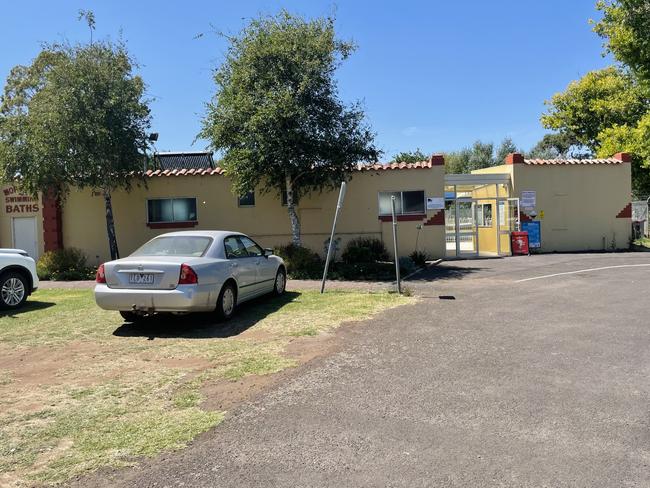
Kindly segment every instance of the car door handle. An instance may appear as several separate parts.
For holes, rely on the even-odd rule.
[[[237,267],[238,265],[238,263],[234,262],[230,263],[230,266],[233,267]]]

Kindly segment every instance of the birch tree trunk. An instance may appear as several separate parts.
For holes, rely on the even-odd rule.
[[[119,253],[115,229],[112,206],[111,195],[109,190],[104,190],[103,194],[105,202],[106,225],[107,229],[107,233],[111,258],[111,260],[119,259]]]
[[[300,222],[296,211],[293,190],[293,183],[290,176],[288,174],[285,178],[286,191],[287,195],[287,209],[289,216],[291,226],[292,242],[294,245],[301,246],[301,235]]]

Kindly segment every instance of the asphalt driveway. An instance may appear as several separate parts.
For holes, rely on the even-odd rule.
[[[393,309],[362,325],[346,328],[343,347],[331,356],[314,361],[289,380],[233,412],[227,421],[195,441],[189,448],[144,463],[140,468],[97,475],[78,481],[79,486],[305,487],[324,486],[473,486],[650,486],[650,258],[649,254],[555,255],[445,263],[413,278],[409,284],[421,298],[417,304]]]

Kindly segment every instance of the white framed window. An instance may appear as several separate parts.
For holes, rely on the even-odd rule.
[[[492,227],[492,223],[493,219],[492,214],[492,203],[486,204],[477,204],[477,221],[479,227]]]
[[[255,206],[255,193],[253,192],[249,192],[247,193],[239,196],[238,199],[238,206],[241,207],[251,207]]]
[[[498,206],[499,204],[499,226],[503,228],[507,225],[507,220],[506,209],[507,211],[506,202],[504,201],[499,201]]]
[[[157,198],[157,199],[147,199],[147,207],[148,223],[194,222],[197,222],[197,202],[196,198]]]
[[[391,215],[392,211],[391,206],[392,196],[395,196],[396,215],[421,214],[426,214],[425,193],[423,190],[415,190],[412,191],[379,192],[378,196],[379,208],[379,215],[384,216]]]

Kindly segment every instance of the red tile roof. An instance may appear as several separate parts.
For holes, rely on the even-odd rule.
[[[367,165],[358,165],[356,170],[363,171],[376,171],[393,170],[416,169],[428,169],[438,165],[444,164],[444,160],[438,159],[434,155],[430,160],[412,163],[400,162],[396,162],[385,164],[380,163]],[[198,176],[221,175],[225,175],[225,170],[218,166],[213,169],[208,168],[202,169],[186,169],[148,170],[144,175],[148,177],[177,176]]]
[[[148,177],[177,176],[189,176],[194,175],[199,176],[218,175],[222,175],[224,172],[223,168],[217,167],[213,169],[209,168],[199,169],[189,169],[155,170],[148,170],[144,175]]]
[[[524,164],[531,165],[581,165],[610,164],[622,164],[623,161],[613,158],[606,158],[604,159],[524,159]]]
[[[389,170],[416,169],[421,169],[432,168],[433,165],[431,161],[422,161],[420,162],[411,163],[401,162],[394,162],[387,164],[383,164],[379,163],[370,165],[359,165],[358,168],[361,171]]]

